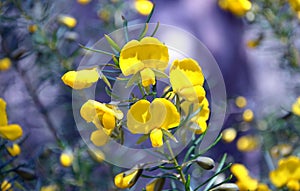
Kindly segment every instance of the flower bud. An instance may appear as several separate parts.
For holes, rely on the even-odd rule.
[[[6,148],[9,154],[13,157],[17,156],[21,153],[21,149],[19,145],[15,143],[12,144],[8,146],[6,146]]]
[[[201,157],[197,157],[195,161],[196,161],[199,166],[206,170],[211,170],[213,167],[214,169],[215,163],[216,162],[212,161],[214,160],[208,157],[203,157],[199,156]]]
[[[60,162],[62,166],[67,167],[71,166],[73,162],[73,156],[72,152],[63,152],[60,156]]]
[[[142,169],[132,169],[125,172],[123,172],[115,176],[114,181],[115,185],[119,188],[124,189],[132,187],[136,182],[141,174],[142,174]]]
[[[148,184],[146,186],[146,191],[161,191],[165,182],[165,178],[159,178],[155,179]]]
[[[223,184],[212,189],[211,191],[238,191],[239,189],[239,188],[236,184],[232,183],[226,183],[224,184]]]

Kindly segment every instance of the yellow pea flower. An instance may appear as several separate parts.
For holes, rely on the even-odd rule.
[[[145,37],[139,41],[135,40],[130,41],[126,44],[125,44],[120,53],[119,65],[123,75],[128,76],[140,72],[140,76],[142,80],[142,86],[146,87],[152,84],[153,86],[155,83],[155,72],[152,70],[158,70],[163,71],[167,68],[169,59],[168,48],[162,43],[157,39],[153,37]]]
[[[135,0],[134,6],[138,13],[146,16],[149,15],[153,7],[153,3],[151,1],[147,0]]]
[[[77,0],[77,4],[78,3],[82,5],[85,5],[90,3],[92,1],[90,0]]]
[[[146,185],[146,191],[155,191],[162,190],[165,180],[165,178],[159,178],[155,179]]]
[[[76,26],[77,22],[77,20],[73,17],[66,15],[59,15],[58,17],[58,21],[59,23],[64,25],[70,28],[74,28]]]
[[[70,167],[72,165],[74,157],[73,156],[72,152],[68,151],[64,152],[60,155],[60,162],[62,166],[66,167]]]
[[[92,133],[90,138],[93,143],[97,146],[101,146],[105,144],[106,144],[109,139],[109,135],[111,134],[115,127],[117,118],[119,120],[123,118],[123,113],[114,106],[106,104],[101,103],[94,100],[88,100],[81,108],[80,113],[83,119],[87,121],[88,123],[92,122],[97,128],[97,130],[93,132]]]
[[[87,69],[76,71],[70,71],[64,74],[61,79],[64,83],[65,84],[73,88],[74,89],[79,90],[77,89],[82,89],[90,87],[96,82],[98,81],[99,77],[99,75],[96,68],[92,68],[94,69]]]
[[[11,60],[9,58],[5,57],[5,58],[0,59],[0,71],[5,71],[9,69],[10,69],[11,65]]]
[[[251,9],[252,5],[251,1],[247,0],[219,0],[218,3],[221,9],[228,11],[237,16],[240,17],[244,16],[247,12]]]
[[[179,60],[175,60],[172,64],[171,68],[170,69],[170,82],[174,92],[183,98],[188,101],[193,102],[201,103],[204,98],[206,94],[206,93],[203,87],[202,88],[204,81],[204,76],[202,72],[202,70],[199,65],[196,61],[190,58],[187,58],[180,61]]]
[[[28,26],[27,29],[30,33],[34,33],[38,28],[37,25],[33,24],[32,24]]]
[[[239,96],[235,99],[235,103],[238,108],[244,108],[247,104],[247,99],[246,98],[242,96]]]
[[[1,191],[13,191],[12,186],[12,184],[6,180],[4,180],[1,184]]]
[[[250,122],[253,121],[254,117],[254,114],[252,110],[248,109],[244,111],[242,116],[244,121],[246,122]]]
[[[270,172],[269,176],[272,183],[278,188],[282,187],[283,186],[290,186],[291,190],[292,190],[295,188],[297,188],[297,184],[298,183],[299,185],[300,177],[300,159],[296,156],[290,156],[290,157],[279,160],[278,164],[278,168]],[[298,182],[296,183],[295,181],[297,181]]]
[[[6,146],[6,148],[9,154],[14,157],[19,155],[21,153],[21,149],[19,145],[15,143],[14,143],[10,146]]]
[[[228,128],[224,130],[223,129],[222,136],[222,140],[223,140],[227,143],[231,143],[236,138],[237,134],[236,130],[233,128]]]
[[[300,116],[300,97],[298,97],[296,101],[293,103],[292,108],[292,113],[298,116]]]
[[[181,104],[181,108],[186,115],[188,115],[189,109],[192,103],[193,104],[194,104],[193,110],[193,112],[195,112],[199,109],[201,108],[200,112],[194,117],[190,120],[193,122],[197,124],[199,126],[195,129],[193,128],[196,134],[201,134],[205,132],[207,128],[207,124],[206,122],[208,119],[210,114],[209,103],[207,99],[205,97],[200,104],[198,103],[195,104],[194,103],[186,101],[185,101]]]
[[[299,180],[291,179],[293,180],[289,180],[287,184],[288,189],[291,191],[299,191],[300,189],[300,187]]]
[[[257,138],[253,136],[249,135],[245,135],[247,136],[243,136],[238,139],[237,143],[237,147],[239,151],[246,152],[253,151],[253,150],[257,149],[257,148],[259,144],[259,142]]]
[[[0,137],[13,141],[14,141],[21,137],[23,133],[23,131],[21,127],[19,125],[15,124],[8,125],[8,121],[6,111],[6,102],[2,99],[0,97]]]
[[[136,182],[140,175],[141,175],[142,171],[141,169],[131,169],[131,170],[124,172],[121,173],[115,176],[114,181],[115,185],[119,188],[124,189],[132,187]]]
[[[59,189],[57,185],[47,185],[49,186],[45,186],[41,187],[40,191],[58,191]]]
[[[134,134],[140,133],[141,134],[146,134],[150,133],[150,138],[153,147],[158,147],[162,145],[162,129],[167,130],[175,127],[179,125],[180,121],[180,115],[173,103],[168,100],[164,98],[156,98],[151,103],[146,100],[140,100],[135,103],[131,107],[128,111],[127,116],[127,126],[130,132]]]

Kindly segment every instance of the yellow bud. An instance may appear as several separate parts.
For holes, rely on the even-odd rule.
[[[150,139],[153,147],[161,147],[163,144],[163,133],[161,129],[157,128],[153,130],[152,130],[150,134]]]
[[[39,191],[58,191],[59,189],[57,185],[47,185],[49,186],[45,186],[41,187],[41,190]]]
[[[237,142],[237,146],[238,150],[242,151],[243,152],[247,152],[255,150],[258,146],[258,142],[257,138],[256,138],[252,136],[242,136]]]
[[[77,22],[77,20],[73,17],[65,15],[62,15],[58,16],[58,21],[59,23],[64,25],[70,28],[74,28],[76,26]]]
[[[19,145],[15,143],[14,142],[11,146],[7,146],[6,148],[9,154],[14,157],[19,155],[21,153],[21,149]]]
[[[148,184],[147,184],[145,189],[147,190],[145,191],[158,191],[162,190],[163,186],[165,182],[165,178],[159,178],[155,179]]]
[[[136,0],[134,5],[136,10],[137,10],[138,13],[146,16],[149,15],[153,7],[153,3],[151,1],[145,0]]]
[[[1,191],[13,191],[12,186],[12,184],[6,180],[4,180],[1,184]]]
[[[246,98],[242,96],[238,96],[235,100],[235,102],[236,106],[240,108],[244,108],[247,104],[247,102]]]
[[[222,135],[222,139],[227,143],[229,143],[233,141],[236,137],[237,133],[235,129],[233,128],[228,128],[224,130],[223,129]]]
[[[27,28],[30,33],[34,33],[38,28],[37,25],[33,24],[31,25],[29,25],[28,28]]]
[[[0,59],[0,71],[4,71],[8,70],[11,66],[11,60],[10,59],[6,57],[7,58],[4,58]]]
[[[141,174],[142,173],[142,169],[131,169],[131,170],[121,173],[115,176],[114,181],[115,185],[119,188],[124,189],[132,187],[134,185]]]
[[[91,0],[77,0],[78,3],[82,5],[85,5],[91,2]]]
[[[73,161],[73,154],[70,152],[65,152],[61,154],[60,158],[60,162],[62,166],[67,167],[71,166]]]
[[[243,119],[245,122],[249,122],[253,121],[254,117],[254,114],[252,110],[248,109],[244,111],[243,114]]]

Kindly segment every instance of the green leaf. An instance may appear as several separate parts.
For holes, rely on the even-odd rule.
[[[149,134],[145,134],[143,135],[137,140],[136,144],[140,144],[147,140],[149,136],[147,135]]]
[[[168,78],[168,75],[162,71],[154,69],[151,70],[156,74],[154,75],[158,78]]]
[[[107,41],[113,49],[114,49],[118,52],[122,51],[121,50],[121,49],[117,43],[111,38],[107,35],[106,34],[104,35]]]
[[[185,185],[185,190],[190,190],[190,175],[188,175]]]
[[[156,33],[159,27],[160,23],[158,22],[157,22],[156,26],[153,32],[150,36],[153,37]]]
[[[86,50],[88,50],[94,52],[105,54],[105,55],[116,56],[115,54],[101,50],[90,48],[83,46],[85,45],[79,44],[80,47]]]
[[[139,41],[143,38],[144,38],[148,30],[148,23],[145,23],[145,25],[138,39]]]
[[[161,129],[164,135],[168,137],[174,141],[174,142],[178,143],[178,142],[175,136],[167,130],[163,129]]]
[[[132,75],[132,76],[129,80],[126,85],[126,89],[127,88],[131,86],[135,83],[139,82],[141,78],[140,79],[140,74],[138,71],[136,74]]]
[[[99,70],[99,68],[97,68],[98,74],[99,72],[100,79],[102,79],[107,86],[111,89],[112,89],[111,85],[109,81],[106,77],[102,72],[103,71]]]

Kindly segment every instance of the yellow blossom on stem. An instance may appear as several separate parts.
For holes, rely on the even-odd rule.
[[[298,97],[296,101],[293,103],[292,108],[292,113],[298,116],[300,116],[300,97]]]
[[[148,184],[147,184],[145,189],[147,190],[145,191],[155,191],[162,190],[165,180],[165,178],[158,178],[156,179],[155,179]]]
[[[168,48],[162,43],[157,39],[153,37],[145,37],[139,41],[135,40],[130,41],[126,44],[125,44],[120,53],[119,65],[123,75],[127,76],[135,74],[139,72],[142,80],[142,84],[145,88],[150,85],[155,85],[155,70],[163,71],[167,68],[169,59]]]
[[[132,187],[134,185],[141,174],[142,170],[140,169],[131,169],[131,170],[124,172],[121,173],[115,176],[114,181],[115,185],[119,188],[124,189]]]
[[[244,111],[242,116],[244,121],[246,122],[250,122],[253,121],[254,117],[254,113],[253,112],[251,109],[248,109]]]
[[[8,70],[11,66],[11,60],[9,58],[5,57],[5,58],[0,59],[0,71],[4,71]]]
[[[70,28],[74,28],[76,26],[77,22],[77,20],[73,17],[66,15],[59,15],[58,17],[58,21],[59,23],[64,25]]]
[[[12,186],[12,184],[5,179],[1,184],[1,191],[13,191]]]
[[[6,146],[6,148],[9,154],[14,157],[19,155],[21,153],[21,149],[19,145],[15,143],[14,143],[10,146]]]
[[[156,98],[151,103],[146,100],[140,100],[133,104],[129,110],[127,114],[127,126],[130,132],[135,134],[139,133],[142,134],[146,134],[150,133],[150,138],[153,147],[160,147],[163,143],[162,129],[167,130],[175,127],[179,125],[180,121],[180,115],[173,103],[168,100],[164,98]]]
[[[296,156],[290,156],[290,157],[279,160],[278,164],[278,168],[270,172],[269,176],[272,183],[278,188],[280,188],[284,186],[288,186],[290,189],[291,190],[298,187],[299,186],[300,176],[300,159]]]
[[[64,74],[61,79],[67,85],[73,88],[74,89],[79,90],[77,89],[82,89],[90,87],[96,82],[98,81],[99,77],[99,75],[96,68],[92,68],[94,69],[87,69],[76,71],[70,71]]]
[[[47,185],[49,186],[45,186],[41,187],[41,190],[39,191],[58,191],[59,189],[57,185]]]
[[[88,100],[87,102],[83,104],[80,111],[81,117],[89,123],[92,122],[97,128],[97,130],[93,132],[92,133],[90,138],[93,143],[97,146],[101,146],[105,144],[106,144],[109,139],[109,135],[111,134],[115,127],[117,118],[119,120],[123,118],[123,113],[116,107],[112,105],[106,104],[101,103],[94,100]]]
[[[247,12],[251,9],[252,5],[251,1],[247,0],[219,0],[219,2],[218,2],[221,9],[228,11],[237,16],[240,17],[244,16]]]
[[[174,92],[183,98],[188,101],[193,102],[201,103],[202,101],[205,97],[206,93],[203,87],[202,88],[204,81],[204,76],[202,72],[202,70],[196,60],[194,60],[190,58],[185,58],[187,59],[179,60],[175,60],[172,64],[171,68],[170,69],[170,82],[172,86]]]
[[[64,152],[60,155],[60,162],[62,166],[67,167],[71,166],[73,162],[74,157],[73,156],[72,152],[68,151]]]
[[[227,143],[229,143],[233,141],[234,140],[235,140],[237,133],[235,129],[233,128],[228,128],[224,130],[223,129],[222,136],[222,140],[223,140]]]
[[[146,15],[145,16],[149,15],[151,11],[153,8],[153,3],[151,1],[147,0],[135,0],[134,6],[138,13],[142,15]]]
[[[246,98],[242,96],[239,96],[235,99],[235,103],[238,108],[244,108],[247,104],[247,99]]]
[[[14,141],[21,137],[23,133],[23,131],[21,127],[19,125],[15,124],[8,125],[8,121],[6,111],[6,102],[2,99],[0,97],[0,137],[13,141]]]

